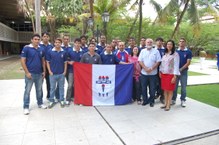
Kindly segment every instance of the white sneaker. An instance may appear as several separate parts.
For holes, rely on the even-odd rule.
[[[58,99],[54,98],[54,103],[58,103],[60,101]]]
[[[38,106],[38,108],[47,109],[47,106],[43,104],[42,104]]]
[[[185,101],[181,101],[181,105],[182,107],[186,107],[186,102]]]
[[[29,115],[30,111],[29,113],[29,109],[25,108],[23,111],[24,115]]]
[[[70,105],[70,102],[69,101],[65,101],[66,106],[67,105]]]
[[[64,101],[61,101],[60,104],[61,108],[64,108],[65,104]]]

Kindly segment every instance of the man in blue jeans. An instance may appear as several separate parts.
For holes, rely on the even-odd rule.
[[[50,96],[49,100],[50,102],[48,107],[51,108],[55,105],[55,99],[54,101],[56,86],[58,86],[59,92],[59,101],[61,105],[62,109],[64,106],[64,91],[65,77],[67,69],[67,56],[65,51],[61,48],[62,40],[63,39],[57,38],[54,43],[55,47],[48,52],[48,56],[46,57],[47,61],[47,66],[50,76],[50,87],[51,85],[50,92]]]
[[[84,52],[81,47],[81,40],[80,38],[76,38],[74,41],[74,47],[68,50],[68,55],[70,60],[68,60],[68,72],[67,77],[68,85],[66,99],[66,105],[70,105],[70,103],[74,98],[74,86],[73,69],[73,63],[76,62],[80,62],[82,56]]]
[[[40,46],[39,48],[40,36],[39,34],[34,34],[31,39],[31,44],[24,46],[24,47],[21,53],[21,63],[22,67],[25,72],[25,89],[23,101],[24,115],[28,115],[29,113],[30,93],[33,83],[35,84],[36,93],[37,103],[39,108],[47,109],[47,106],[43,105],[42,92],[42,85],[43,79],[45,76],[45,65],[44,52],[42,48]]]
[[[150,104],[150,107],[153,107],[154,105],[155,94],[157,75],[157,68],[161,61],[161,57],[159,52],[157,49],[153,48],[153,40],[149,38],[146,41],[146,48],[142,50],[141,51],[138,59],[141,66],[142,67],[140,79],[141,83],[143,99],[143,101],[142,105],[144,106],[148,104]],[[149,86],[149,92],[150,96],[148,99],[147,89]]]
[[[186,107],[186,102],[185,104],[186,98],[186,90],[188,74],[188,68],[190,64],[192,57],[192,53],[186,46],[186,42],[185,38],[180,38],[179,45],[179,47],[177,51],[179,55],[180,59],[180,63],[179,67],[180,71],[180,75],[177,79],[176,81],[176,85],[175,89],[173,93],[172,104],[173,106],[176,103],[177,93],[179,83],[180,81],[181,87],[181,98],[180,96],[181,101],[181,105],[182,107]]]

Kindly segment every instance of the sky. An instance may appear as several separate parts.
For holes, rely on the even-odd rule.
[[[143,10],[143,16],[144,18],[148,17],[152,19],[153,20],[155,19],[157,15],[154,9],[150,3],[148,2],[151,0],[144,0],[143,3],[144,3],[142,8]],[[154,0],[157,2],[163,7],[167,4],[169,4],[167,3],[171,0]],[[129,15],[134,16],[135,16],[135,13],[132,13]],[[136,0],[132,0],[131,4],[132,3],[136,2],[134,1]]]

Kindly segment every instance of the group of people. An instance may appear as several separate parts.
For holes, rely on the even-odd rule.
[[[138,47],[134,38],[130,38],[128,42],[128,47],[125,47],[125,43],[118,39],[113,39],[110,45],[106,43],[106,37],[102,34],[99,44],[94,37],[87,44],[87,36],[82,36],[74,40],[73,46],[69,45],[70,38],[65,34],[62,39],[60,38],[56,38],[53,46],[49,41],[49,33],[43,33],[41,38],[39,34],[34,34],[31,39],[31,44],[24,46],[24,47],[21,53],[21,64],[25,72],[25,89],[23,101],[23,107],[25,116],[29,114],[30,92],[33,84],[35,83],[37,103],[39,108],[51,108],[58,102],[60,102],[60,106],[70,105],[74,98],[74,86],[74,79],[73,75],[74,71],[73,64],[75,62],[94,64],[104,64],[108,65],[113,64],[127,64],[131,63],[134,65],[133,82],[133,101],[137,101],[138,104],[144,106],[148,104],[152,107],[154,106],[155,99],[159,97],[161,102],[165,104],[161,107],[166,111],[169,111],[171,104],[175,105],[177,94],[178,84],[181,83],[181,106],[185,108],[187,77],[188,67],[192,58],[192,53],[186,46],[186,41],[184,38],[180,38],[179,47],[176,51],[175,41],[169,39],[165,44],[162,38],[157,38],[154,46],[153,39],[141,37],[140,46]],[[47,88],[47,98],[49,101],[49,105],[47,106],[43,104],[43,93],[42,86],[45,77]],[[66,96],[64,94],[64,89],[65,79],[67,80],[68,84]],[[148,94],[148,88],[149,90],[149,97]]]

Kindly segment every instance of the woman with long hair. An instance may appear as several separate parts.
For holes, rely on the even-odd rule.
[[[165,101],[165,105],[160,108],[164,109],[165,111],[169,111],[170,109],[171,102],[173,94],[174,88],[175,90],[176,80],[177,76],[180,75],[179,66],[179,56],[177,52],[175,50],[175,42],[172,40],[168,40],[167,43],[165,50],[165,54],[162,59],[160,67],[160,71],[159,75],[161,79],[161,87],[164,92]]]
[[[134,47],[132,51],[130,56],[128,57],[128,61],[129,63],[133,63],[134,65],[133,81],[133,92],[132,97],[133,101],[136,101],[136,99],[139,106],[141,104],[140,91],[140,82],[139,80],[141,69],[140,65],[138,61],[138,57],[140,52],[139,51],[138,47]]]

